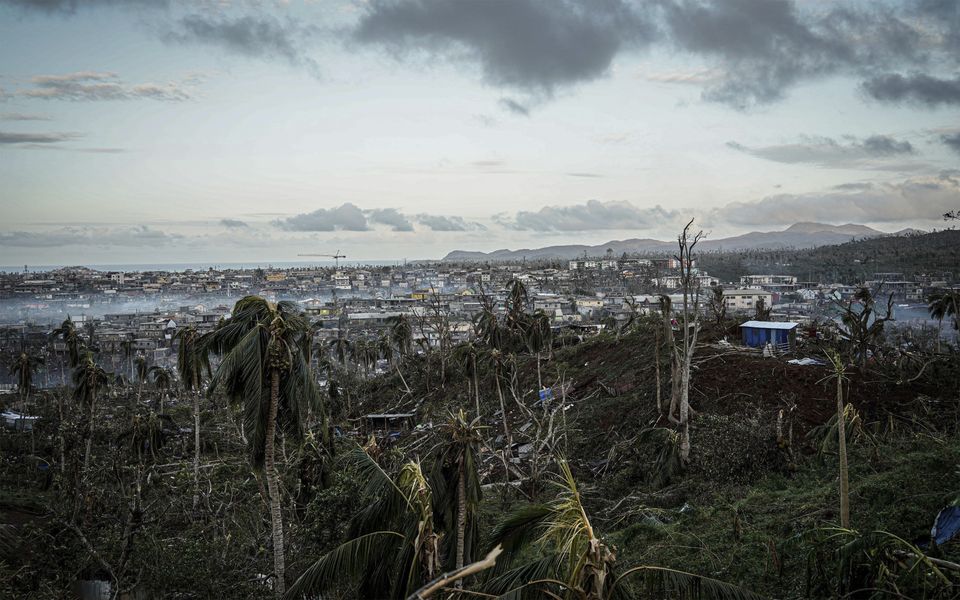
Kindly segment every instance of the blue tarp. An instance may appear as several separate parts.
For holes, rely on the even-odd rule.
[[[935,522],[931,530],[931,539],[936,545],[941,546],[949,542],[960,534],[960,506],[950,506],[941,510],[936,517]]]

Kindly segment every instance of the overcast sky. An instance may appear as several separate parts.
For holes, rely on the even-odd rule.
[[[777,230],[795,222],[864,223],[882,230],[944,227],[940,214],[960,206],[960,7],[956,0],[869,1],[785,0],[330,0],[0,0],[0,264],[49,264],[296,260],[296,253],[342,251],[352,259],[431,258],[455,249],[487,250],[646,237],[669,239],[690,216],[715,238],[755,230]]]

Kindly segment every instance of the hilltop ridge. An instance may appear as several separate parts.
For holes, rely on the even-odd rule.
[[[712,240],[708,238],[702,241],[699,247],[703,250],[738,250],[808,248],[845,243],[854,239],[916,233],[916,230],[904,230],[893,233],[886,233],[864,225],[854,224],[834,225],[810,222],[799,222],[779,231],[755,231],[740,235]],[[502,249],[489,252],[455,250],[444,256],[443,261],[500,261],[524,259],[572,259],[586,255],[597,256],[605,254],[608,249],[618,256],[624,253],[665,253],[674,251],[675,242],[646,238],[634,238],[623,240],[613,240],[603,244],[593,245],[576,244],[547,246],[542,248],[510,250]]]

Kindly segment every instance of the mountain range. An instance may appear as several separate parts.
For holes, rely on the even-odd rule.
[[[892,233],[885,233],[863,225],[854,224],[836,225],[808,222],[802,222],[793,225],[781,231],[753,232],[727,238],[702,240],[697,247],[703,251],[729,251],[759,249],[797,249],[840,244],[856,239],[921,233],[917,230],[907,229]],[[609,249],[617,258],[623,254],[652,253],[667,253],[676,251],[676,242],[648,239],[613,240],[600,245],[556,245],[539,248],[514,250],[504,249],[487,252],[456,250],[449,253],[442,260],[454,262],[472,262],[551,259],[569,260],[585,256],[597,257],[605,255]]]

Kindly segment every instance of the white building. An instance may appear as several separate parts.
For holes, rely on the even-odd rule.
[[[739,289],[737,290],[724,290],[723,296],[725,305],[728,310],[737,311],[750,311],[754,310],[758,302],[762,300],[767,308],[772,306],[772,293],[768,291],[757,289]]]

